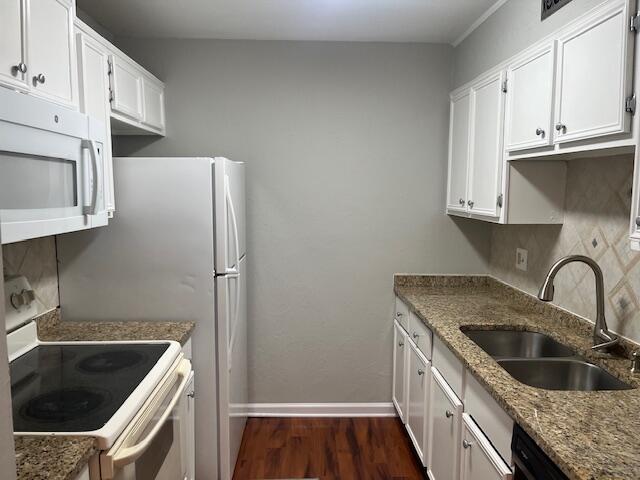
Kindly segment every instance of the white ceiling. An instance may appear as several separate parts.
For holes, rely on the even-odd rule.
[[[86,12],[115,35],[149,37],[284,40],[371,41],[453,43],[495,4],[502,4],[505,0],[130,0],[77,0],[78,7]]]

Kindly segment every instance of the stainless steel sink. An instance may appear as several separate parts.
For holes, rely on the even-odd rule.
[[[590,363],[578,355],[570,348],[541,333],[509,330],[463,330],[463,333],[490,355],[514,378],[522,383],[535,387],[551,390],[584,391],[632,389],[632,386],[618,379],[596,365]]]
[[[559,357],[564,357],[573,356],[574,352],[568,347],[556,341],[552,338],[544,334],[524,331],[502,330],[471,330],[462,332],[467,336],[491,356],[495,358],[507,357],[528,358]]]
[[[535,387],[551,390],[593,391],[600,390],[622,390],[634,388],[632,386],[618,379],[599,367],[578,358],[521,359],[498,359],[497,362],[513,377],[522,383]]]

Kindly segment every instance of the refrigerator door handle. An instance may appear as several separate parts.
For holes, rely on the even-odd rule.
[[[227,203],[231,216],[231,221],[233,228],[235,252],[235,269],[227,269],[228,275],[235,277],[237,279],[235,301],[234,317],[233,321],[228,329],[229,334],[228,353],[228,369],[231,370],[232,364],[232,355],[235,339],[236,328],[239,316],[239,312],[241,288],[239,244],[237,221],[236,215],[230,188],[229,176],[225,174],[225,191]]]

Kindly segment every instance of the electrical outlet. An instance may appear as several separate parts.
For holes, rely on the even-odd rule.
[[[525,271],[527,271],[528,261],[528,251],[524,249],[520,248],[516,248],[516,262],[515,267],[520,270]]]

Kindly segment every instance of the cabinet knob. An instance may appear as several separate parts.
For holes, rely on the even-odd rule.
[[[473,445],[467,440],[465,438],[462,443],[463,448],[468,449]]]
[[[454,415],[452,411],[448,410],[447,409],[445,413],[446,417],[446,418],[450,418]]]
[[[470,208],[473,208],[474,204],[475,203],[471,200],[470,199],[467,203]]]
[[[399,348],[400,347],[403,347],[404,345],[404,341],[403,343],[402,341],[398,343]]]
[[[555,125],[556,132],[557,131],[563,133],[563,134],[566,133],[567,129],[566,125],[562,124],[563,123],[559,123]]]
[[[545,130],[541,128],[537,128],[536,131],[536,135],[541,137],[544,138],[545,134]]]
[[[39,83],[44,84],[46,80],[46,78],[44,74],[41,73],[33,77],[34,84],[35,84]]]
[[[195,398],[195,392],[193,391],[191,391],[187,393],[187,397],[191,398]]]
[[[418,339],[420,335],[419,334],[414,332],[412,335],[412,336],[414,339]]]
[[[397,312],[396,315],[398,317],[402,317],[403,315],[403,313],[401,312]]]
[[[418,375],[420,376],[424,375],[425,371],[421,369],[418,369],[417,372]]]
[[[464,206],[465,202],[466,201],[462,198],[460,198],[459,201],[460,205]]]
[[[18,74],[18,73],[22,73],[23,74],[27,72],[27,65],[23,62],[21,62],[16,65],[12,67],[12,72],[14,76]]]
[[[638,228],[639,226],[640,228],[640,216],[638,216],[637,218],[636,216],[635,223]]]

